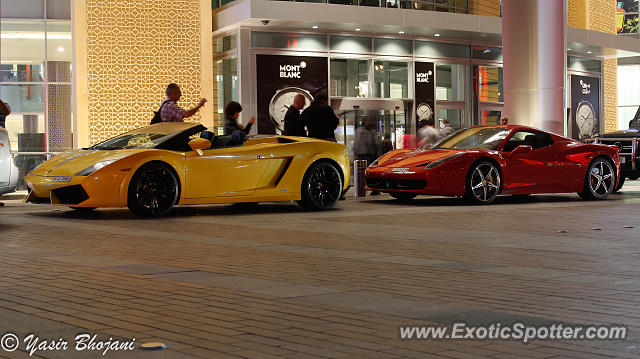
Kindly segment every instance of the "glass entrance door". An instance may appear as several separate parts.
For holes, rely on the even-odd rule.
[[[395,149],[410,147],[412,142],[410,138],[412,131],[411,113],[413,105],[413,101],[402,101],[394,100],[394,105],[390,106],[385,100],[381,100],[377,107],[372,100],[353,109],[343,110],[339,109],[341,105],[340,100],[331,103],[340,120],[339,125],[335,132],[337,142],[344,144],[347,148],[350,162],[359,159],[363,159],[370,163],[383,154]],[[357,99],[354,103],[358,103]]]
[[[448,122],[450,126],[457,130],[462,128],[467,127],[465,115],[465,103],[444,103],[438,102],[436,105],[436,119],[435,123],[436,127],[440,128],[444,128]]]
[[[501,117],[502,117],[504,105],[486,104],[480,104],[479,107],[479,121],[478,121],[480,125],[496,125],[500,124]]]

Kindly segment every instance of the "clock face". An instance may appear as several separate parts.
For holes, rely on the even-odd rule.
[[[303,110],[309,106],[313,99],[309,92],[303,89],[294,87],[278,90],[271,100],[269,107],[269,112],[276,128],[276,134],[281,134],[284,129],[284,118],[288,109],[292,105],[296,95],[301,94],[307,99]]]
[[[597,132],[596,126],[597,124],[593,108],[589,102],[583,101],[579,103],[576,112],[576,122],[580,136],[590,136]]]
[[[431,108],[428,104],[423,103],[419,105],[418,105],[416,110],[418,119],[421,120],[426,120],[432,117],[433,112]]]

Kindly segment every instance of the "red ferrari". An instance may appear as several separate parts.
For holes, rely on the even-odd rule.
[[[619,176],[620,160],[617,147],[583,143],[547,132],[524,126],[511,125],[473,127],[459,131],[430,146],[416,149],[401,149],[389,152],[372,163],[366,171],[367,189],[385,192],[398,199],[409,200],[420,194],[455,196],[461,196],[474,203],[487,204],[493,202],[499,194],[521,195],[543,193],[562,193],[577,192],[583,199],[598,200],[607,198],[617,184]]]

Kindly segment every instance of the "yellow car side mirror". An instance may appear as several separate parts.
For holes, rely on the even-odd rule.
[[[200,150],[208,149],[211,147],[211,143],[209,140],[202,138],[197,138],[192,140],[188,143],[191,149],[197,152]]]

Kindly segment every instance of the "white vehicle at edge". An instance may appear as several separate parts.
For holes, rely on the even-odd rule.
[[[11,153],[8,133],[6,129],[0,127],[0,195],[13,192],[16,190],[19,171],[15,164],[13,154]]]

